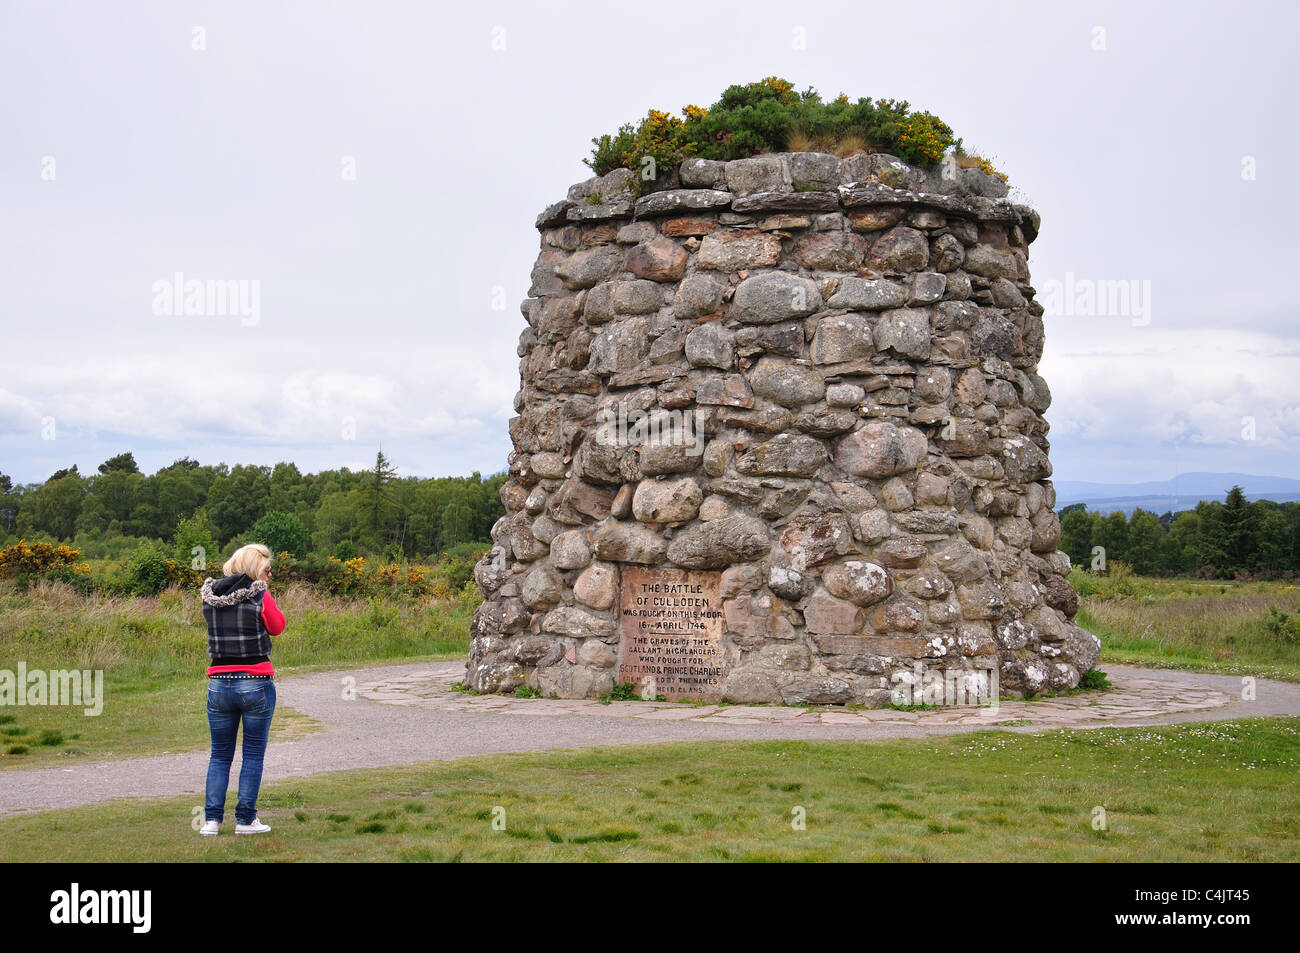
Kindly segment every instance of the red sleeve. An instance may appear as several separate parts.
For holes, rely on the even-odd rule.
[[[269,591],[263,595],[262,606],[262,618],[270,635],[275,636],[281,634],[286,626],[285,617],[278,607]]]

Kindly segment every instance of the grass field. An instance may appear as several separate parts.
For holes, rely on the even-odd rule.
[[[86,717],[81,708],[53,706],[6,706],[0,710],[0,770],[127,756],[205,749],[210,743],[205,709],[206,631],[195,594],[170,590],[155,598],[84,596],[63,585],[42,583],[21,594],[12,587],[0,591],[0,668],[14,669],[21,659],[29,669],[103,669],[105,699],[101,715]],[[477,601],[466,596],[423,603],[350,599],[323,595],[308,586],[296,585],[275,591],[290,624],[275,641],[272,656],[278,674],[317,668],[435,658],[464,658],[468,651],[468,625]],[[272,724],[271,741],[286,740],[313,729],[312,721],[280,705]]]
[[[382,770],[343,772],[264,786],[258,810],[273,832],[255,837],[234,837],[230,817],[218,838],[201,838],[191,826],[196,797],[140,802],[123,801],[0,819],[0,861],[160,861],[793,860],[1300,861],[1300,719],[1260,719],[1243,722],[1034,734],[985,733],[932,739],[867,742],[706,742],[483,757]]]
[[[1084,596],[1077,622],[1103,639],[1102,661],[1300,681],[1300,643],[1270,633],[1266,627],[1270,605],[1289,614],[1300,612],[1300,587],[1282,582],[1246,582],[1140,578],[1121,574],[1117,577],[1091,577],[1076,570],[1071,579]]]

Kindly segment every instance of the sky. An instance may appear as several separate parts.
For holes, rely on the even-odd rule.
[[[903,99],[946,120],[968,147],[990,157],[1043,220],[1029,260],[1034,287],[1054,298],[1040,370],[1055,395],[1047,415],[1057,480],[1149,481],[1198,470],[1300,475],[1300,310],[1292,283],[1298,248],[1293,40],[1300,18],[1294,4],[832,2],[663,5],[572,3],[0,2],[0,470],[24,484],[76,463],[83,474],[128,449],[147,473],[186,455],[205,463],[296,463],[304,472],[371,465],[380,447],[404,475],[463,475],[505,468],[524,299],[538,246],[535,215],[585,177],[592,138],[657,109],[711,104],[726,86],[778,75],[824,94]],[[234,283],[249,295],[203,316],[170,308],[165,290],[176,277]]]

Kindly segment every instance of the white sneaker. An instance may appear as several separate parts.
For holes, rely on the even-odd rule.
[[[200,829],[200,833],[204,836],[217,836],[219,833],[219,822],[214,820],[207,820]]]
[[[265,833],[271,831],[271,827],[261,823],[259,819],[255,817],[251,824],[236,824],[235,834],[256,834]]]

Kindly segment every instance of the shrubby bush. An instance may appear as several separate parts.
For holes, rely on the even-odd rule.
[[[1300,645],[1300,615],[1292,614],[1280,611],[1277,607],[1269,605],[1269,617],[1264,622],[1265,631],[1277,641]]]
[[[94,578],[87,563],[81,562],[74,565],[60,567],[49,571],[44,574],[42,578],[67,584],[82,594],[90,594],[100,587],[99,581]]]
[[[443,571],[451,586],[457,590],[462,589],[473,582],[474,565],[478,560],[459,556],[448,556],[442,564]]]
[[[200,509],[190,518],[181,519],[173,539],[173,559],[180,564],[199,571],[205,571],[210,564],[219,569],[221,561],[219,547],[215,539],[205,513]]]
[[[816,150],[845,155],[866,152],[886,152],[914,165],[929,166],[938,163],[950,147],[967,162],[1006,179],[979,156],[966,157],[950,126],[928,112],[914,112],[906,101],[838,98],[826,103],[814,89],[797,92],[789,81],[774,76],[758,82],[728,87],[717,102],[706,109],[691,104],[681,109],[682,117],[652,109],[639,124],[623,124],[615,134],[593,138],[593,155],[584,162],[600,176],[622,166],[641,173],[650,157],[658,174],[665,174],[686,158],[729,160],[771,152]]]
[[[1131,565],[1123,561],[1116,560],[1109,563],[1105,573],[1095,573],[1077,566],[1072,567],[1068,579],[1081,597],[1093,596],[1099,599],[1108,599],[1116,597],[1137,595],[1143,592],[1143,586],[1140,577],[1136,576]]]
[[[66,545],[38,541],[30,543],[21,538],[17,543],[0,551],[0,575],[37,575],[56,569],[73,565],[80,557],[80,552]]]
[[[161,546],[154,542],[144,542],[139,545],[123,567],[122,580],[123,589],[131,594],[138,595],[156,595],[168,586],[169,578],[168,556]]]
[[[310,550],[309,536],[296,515],[278,511],[270,511],[260,518],[247,533],[248,542],[255,542],[268,546],[273,553],[287,552],[295,556],[305,556]]]

